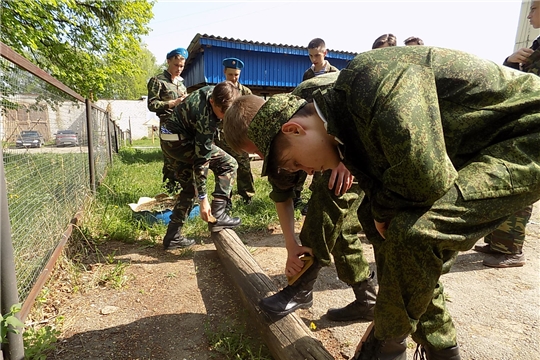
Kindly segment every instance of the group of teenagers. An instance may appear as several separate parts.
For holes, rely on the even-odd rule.
[[[164,177],[178,185],[177,201],[163,241],[165,250],[190,246],[195,242],[181,235],[181,229],[196,201],[200,203],[200,215],[213,233],[240,225],[241,219],[230,216],[230,199],[239,164],[236,158],[257,153],[263,160],[261,175],[268,178],[287,249],[285,276],[295,280],[283,289],[259,302],[260,309],[273,316],[282,316],[313,304],[313,287],[321,267],[334,263],[339,278],[351,287],[356,299],[343,308],[328,309],[327,318],[334,321],[372,321],[353,359],[405,360],[409,335],[418,344],[415,357],[430,360],[461,360],[454,324],[446,306],[441,276],[449,271],[459,252],[472,249],[482,237],[488,244],[474,248],[478,251],[495,253],[488,241],[498,230],[510,235],[507,244],[495,258],[499,267],[522,266],[525,260],[507,252],[512,245],[521,252],[527,222],[533,205],[540,197],[540,61],[531,63],[528,58],[537,58],[538,38],[530,48],[519,49],[501,65],[458,50],[427,46],[387,46],[360,53],[342,70],[334,69],[325,58],[328,50],[320,37],[308,44],[308,51],[312,64],[297,87],[290,93],[273,95],[266,100],[249,92],[237,81],[244,64],[237,58],[223,59],[226,81],[193,91],[187,98],[180,75],[188,55],[186,49],[178,48],[167,54],[168,69],[148,82],[148,107],[159,115],[161,144],[164,156]],[[307,175],[313,175],[306,215],[297,241],[295,233],[294,200]],[[374,250],[375,271],[371,270],[358,235],[361,229]],[[540,0],[532,1],[528,18],[534,28],[540,27]],[[215,187],[210,196],[206,184],[208,168],[215,174]]]

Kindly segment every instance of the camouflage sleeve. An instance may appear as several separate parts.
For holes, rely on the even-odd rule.
[[[376,96],[377,107],[373,116],[371,129],[375,138],[373,143],[378,143],[387,163],[380,177],[382,183],[374,189],[371,199],[373,216],[378,221],[390,220],[400,208],[430,206],[450,189],[457,178],[457,172],[447,154],[436,89],[433,73],[430,68],[417,65],[409,65],[389,73]],[[415,121],[415,119],[424,119],[427,121]]]
[[[522,71],[540,76],[540,48],[538,48],[530,55],[524,63],[522,69]]]
[[[247,87],[241,84],[240,85],[239,89],[242,96],[243,95],[251,95],[253,94],[251,90]]]
[[[286,172],[281,172],[278,176],[270,175],[268,176],[268,180],[272,187],[272,190],[269,196],[274,202],[284,202],[290,198],[295,198],[294,186],[298,182],[299,178],[299,172],[292,173]]]
[[[147,84],[148,96],[147,100],[147,104],[149,111],[154,112],[163,112],[169,108],[168,103],[160,99],[161,85],[162,87],[161,81],[155,77],[152,77]]]

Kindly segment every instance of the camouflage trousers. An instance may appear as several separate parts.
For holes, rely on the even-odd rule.
[[[180,189],[180,185],[175,175],[175,159],[171,157],[164,152],[163,153],[163,159],[162,176],[162,180],[167,190],[170,194],[174,194]]]
[[[331,254],[333,257],[339,279],[350,285],[366,280],[370,274],[369,264],[364,256],[361,242],[358,233],[361,229],[357,216],[357,210],[363,198],[363,193],[356,182],[348,192],[340,196],[336,196],[333,190],[329,190],[328,187],[331,171],[326,171],[311,183],[312,194],[308,204],[308,210],[299,236],[302,245],[312,248],[314,255],[324,267],[331,264]]]
[[[239,154],[233,151],[223,139],[215,137],[215,144],[221,148],[229,154],[234,157],[238,164],[237,177],[237,191],[240,196],[245,200],[252,198],[255,194],[254,180],[251,169],[251,164],[249,156],[246,152]]]
[[[493,232],[484,237],[484,242],[490,245],[491,250],[506,254],[518,254],[522,252],[523,245],[526,233],[525,230],[532,213],[533,206],[529,206],[517,212],[512,215],[498,228]]]
[[[179,144],[171,145],[172,142],[162,141],[163,147],[167,155],[174,160],[175,176],[181,188],[180,192],[177,196],[175,205],[170,218],[172,223],[184,224],[195,203],[197,193],[194,180],[193,161],[193,145],[184,147]],[[212,194],[215,197],[229,198],[235,180],[238,165],[235,159],[219,147],[212,145],[210,157],[209,165],[205,173],[206,176],[209,168],[214,173],[215,181],[215,188]]]
[[[374,249],[379,287],[375,309],[375,335],[378,340],[400,338],[410,334],[417,343],[437,349],[442,349],[456,345],[456,332],[450,315],[446,307],[443,285],[440,281],[440,276],[453,260],[458,252],[471,249],[477,241],[500,226],[511,214],[532,204],[540,198],[540,184],[536,184],[526,191],[517,195],[465,201],[456,186],[452,188],[429,208],[412,208],[399,212],[390,222],[384,238],[380,236],[375,227],[369,200],[365,198],[359,209],[358,214],[365,233]]]

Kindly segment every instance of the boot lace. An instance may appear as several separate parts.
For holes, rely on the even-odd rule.
[[[427,355],[425,349],[419,344],[418,343],[414,354],[413,360],[427,360]]]

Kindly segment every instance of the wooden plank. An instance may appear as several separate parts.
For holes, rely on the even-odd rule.
[[[241,297],[252,318],[260,332],[272,355],[277,360],[305,359],[314,360],[334,360],[333,356],[324,348],[321,342],[312,336],[311,332],[299,317],[293,313],[281,318],[274,318],[261,311],[258,306],[259,300],[272,294],[278,290],[274,284],[251,255],[233,229],[228,229],[212,234],[212,238],[221,260],[239,291]]]

